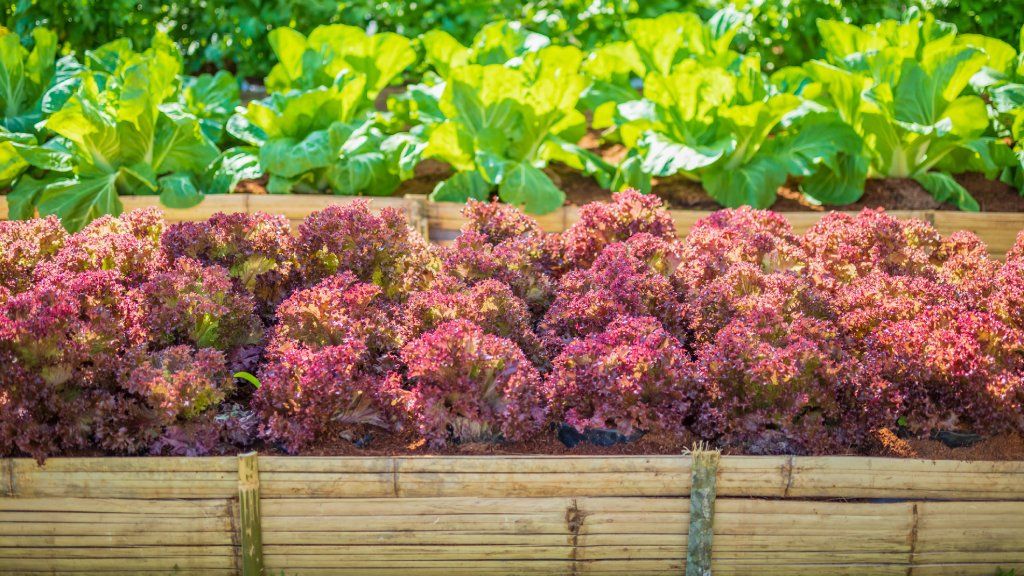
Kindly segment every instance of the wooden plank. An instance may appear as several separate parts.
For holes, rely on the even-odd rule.
[[[129,211],[134,209],[154,207],[160,209],[167,221],[172,222],[205,220],[217,212],[230,213],[247,212],[250,195],[246,194],[215,194],[205,196],[199,204],[193,207],[185,209],[168,208],[160,203],[158,195],[127,195],[119,197],[124,207],[124,211]]]
[[[133,546],[165,546],[169,547],[211,545],[235,546],[230,531],[221,532],[164,532],[159,530],[159,526],[150,526],[144,530],[120,534],[100,533],[84,535],[48,535],[30,534],[0,535],[0,546],[16,548],[25,547],[52,547],[56,548],[75,547],[95,547],[99,548]]]
[[[334,205],[345,206],[361,200],[368,201],[371,210],[378,211],[384,208],[392,208],[408,214],[410,210],[410,201],[403,197],[369,197],[311,194],[269,194],[267,195],[251,195],[248,205],[249,212],[263,212],[282,215],[291,220],[302,220],[310,214]]]
[[[9,212],[8,201],[6,195],[0,195],[0,220],[7,220],[9,216]]]
[[[974,232],[987,244],[990,254],[1002,259],[1013,245],[1017,236],[1024,228],[1024,213],[997,213],[993,212],[977,213],[950,211],[936,211],[934,215],[934,225],[941,234],[947,235],[959,230],[968,230]]]
[[[130,519],[115,521],[101,518],[93,522],[56,522],[38,518],[27,512],[21,520],[16,522],[6,521],[0,522],[0,535],[17,536],[40,535],[66,536],[103,534],[112,535],[130,534],[139,530],[157,529],[162,532],[217,532],[229,535],[232,528],[230,518],[179,518],[165,517],[151,518],[137,515]]]
[[[235,457],[103,457],[91,458],[55,457],[46,459],[41,466],[33,459],[21,458],[12,459],[15,468],[21,470],[37,470],[47,472],[104,472],[111,473],[134,472],[236,472],[237,462]]]
[[[9,461],[14,496],[23,497],[118,498],[186,498],[204,499],[233,497],[237,491],[237,471],[224,469],[225,463],[234,461],[230,458],[51,458],[41,466],[32,459],[16,459]]]
[[[462,215],[463,203],[447,202],[429,202],[427,213],[431,232],[458,232],[467,221]],[[562,232],[568,227],[570,220],[575,221],[577,209],[569,207],[563,207],[547,214],[537,215],[531,215],[538,223],[541,229],[546,232]]]
[[[406,194],[403,198],[406,203],[407,218],[409,223],[410,228],[418,232],[422,238],[428,241],[430,237],[428,211],[428,201],[426,195],[412,194]]]
[[[834,497],[857,498],[936,498],[954,500],[1024,500],[1024,462],[974,462],[852,457],[800,457],[792,459],[791,474],[784,496],[796,498],[823,498]]]
[[[63,569],[59,571],[60,576],[94,576],[115,575],[136,576],[134,575],[153,576],[237,576],[237,571],[233,568],[229,569],[225,568],[178,569],[161,567],[153,568],[139,568],[133,567],[131,561],[115,567],[106,567],[92,568],[75,566],[74,569]],[[53,576],[58,573],[52,570],[27,570],[17,569],[9,570],[4,566],[0,566],[0,574],[23,576]]]
[[[112,558],[131,559],[143,557],[162,558],[178,558],[220,556],[233,557],[233,550],[232,546],[214,545],[179,546],[151,546],[99,547],[26,547],[10,548],[0,547],[0,559],[11,558]]]
[[[343,458],[267,457],[261,461],[263,498],[299,496],[349,498],[353,497],[536,496],[683,496],[689,494],[689,458],[680,456],[612,457],[369,457]],[[1024,462],[971,462],[849,457],[781,457],[723,456],[718,481],[719,494],[726,497],[743,496],[809,498],[936,498],[954,500],[1024,500]],[[42,468],[29,459],[4,460],[0,468],[12,468],[6,487],[21,497],[177,497],[203,499],[231,497],[236,491],[237,473],[230,468],[232,458],[52,458]],[[626,473],[631,482],[621,482]]]
[[[66,570],[79,570],[106,571],[124,569],[127,564],[139,570],[162,570],[175,575],[177,570],[200,569],[204,570],[209,569],[229,570],[234,568],[234,561],[229,555],[217,556],[137,557],[71,558],[4,558],[3,563],[3,570],[54,572],[61,575]]]

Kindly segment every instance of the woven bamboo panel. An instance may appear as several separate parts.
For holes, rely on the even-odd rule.
[[[398,457],[394,458],[264,457],[260,459],[263,497],[345,498],[350,497],[583,497],[592,496],[685,497],[690,493],[690,458],[679,456],[630,456],[608,457],[524,456],[482,457]],[[719,497],[822,498],[935,498],[955,500],[1024,500],[1024,462],[971,462],[848,457],[776,457],[732,456],[721,459],[718,477]]]
[[[609,574],[682,574],[685,562],[689,521],[690,458],[683,456],[570,457],[564,456],[471,457],[259,457],[260,524],[266,574],[308,575]],[[993,575],[996,569],[1024,569],[1024,462],[966,462],[847,457],[726,457],[719,464],[711,566],[717,575],[766,574],[791,575],[938,574]],[[180,574],[209,576],[241,573],[241,551],[238,458],[52,458],[42,466],[29,459],[0,460],[0,574]]]

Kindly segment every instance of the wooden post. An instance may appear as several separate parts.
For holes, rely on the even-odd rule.
[[[403,199],[408,203],[407,215],[410,227],[419,232],[425,241],[430,242],[427,198],[425,195],[413,194],[406,194]]]
[[[239,511],[240,521],[239,525],[242,561],[242,576],[264,576],[260,507],[260,493],[258,464],[256,451],[239,455],[238,461],[239,485]]]
[[[716,479],[720,453],[700,445],[693,450],[692,455],[690,506],[690,521],[687,541],[688,545],[686,561],[686,576],[711,576],[712,572],[711,566],[714,507],[716,495]]]

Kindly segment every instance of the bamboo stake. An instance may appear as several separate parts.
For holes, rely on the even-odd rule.
[[[692,475],[690,499],[690,521],[687,539],[686,576],[711,576],[713,523],[716,492],[716,479],[720,452],[699,444],[692,452]]]
[[[262,548],[262,536],[260,512],[260,491],[257,453],[252,452],[239,455],[238,464],[238,482],[241,550],[242,556],[242,576],[264,576],[264,562]]]

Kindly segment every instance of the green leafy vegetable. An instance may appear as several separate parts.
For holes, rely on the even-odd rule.
[[[269,33],[269,41],[278,61],[264,81],[271,92],[281,92],[294,89],[304,90],[333,85],[340,75],[358,74],[365,77],[366,98],[371,101],[404,70],[416,60],[416,54],[409,39],[393,33],[367,34],[363,29],[345,25],[317,26],[307,37],[291,28],[277,28]]]
[[[188,76],[183,78],[180,99],[182,106],[199,120],[203,131],[210,140],[216,142],[220,140],[226,123],[240,103],[240,92],[237,80],[229,73],[222,70],[213,75]]]
[[[778,188],[791,176],[807,178],[807,186],[819,191],[829,186],[823,170],[851,180],[845,191],[863,182],[863,171],[847,174],[850,167],[839,162],[839,153],[859,151],[859,139],[835,117],[823,117],[819,111],[807,111],[804,100],[793,94],[773,92],[760,72],[757,58],[745,58],[729,69],[686,59],[675,66],[670,74],[649,73],[645,81],[645,97],[650,106],[634,106],[644,112],[621,127],[624,141],[637,149],[621,166],[615,184],[649,190],[651,177],[663,178],[679,174],[702,182],[707,193],[718,202],[729,207],[744,205],[765,208],[774,204]]]
[[[888,20],[861,28],[835,21],[820,21],[819,25],[829,61],[814,61],[806,65],[807,72],[825,87],[825,98],[863,138],[872,173],[880,176],[913,178],[939,200],[954,203],[964,210],[979,210],[976,200],[951,177],[950,173],[975,169],[990,173],[998,172],[1005,154],[999,151],[1000,143],[985,133],[990,125],[985,103],[980,97],[968,93],[969,83],[990,62],[990,56],[978,48],[956,41],[956,28],[912,10],[903,21]]]
[[[548,213],[564,204],[564,195],[542,170],[549,161],[555,160],[591,174],[604,186],[609,183],[611,168],[598,157],[576,145],[585,130],[585,118],[575,108],[586,79],[579,73],[583,54],[573,47],[548,47],[525,56],[519,68],[500,65],[468,65],[453,70],[439,105],[447,119],[431,133],[424,155],[441,159],[452,165],[458,174],[449,181],[441,183],[433,193],[433,198],[439,200],[464,201],[469,198],[485,198],[495,186],[501,199],[533,213]]]
[[[352,195],[356,194],[385,195],[392,193],[403,178],[411,177],[407,147],[408,135],[385,136],[372,117],[364,113],[363,102],[367,78],[357,74],[341,74],[333,86],[273,94],[265,100],[251,102],[242,114],[234,115],[227,128],[236,137],[259,149],[258,164],[270,176],[268,188],[271,193],[316,192],[330,188],[337,194]],[[237,150],[230,158],[253,170],[251,155],[240,155]]]
[[[453,70],[471,64],[483,65],[498,64],[505,64],[512,60],[537,51],[549,45],[550,41],[547,37],[524,29],[520,23],[498,20],[482,27],[469,46],[465,46],[449,33],[439,29],[427,31],[420,38],[424,51],[425,61],[443,78],[447,78]]]
[[[68,229],[77,230],[96,217],[106,214],[117,214],[123,209],[118,194],[157,194],[177,207],[191,206],[201,198],[194,181],[217,155],[217,148],[203,133],[199,120],[175,102],[176,80],[181,64],[177,49],[166,37],[156,36],[151,48],[142,53],[132,52],[126,42],[116,42],[87,54],[87,70],[78,76],[74,90],[62,107],[45,120],[44,127],[59,136],[52,142],[22,154],[31,165],[48,171],[43,179],[20,182],[12,194],[12,201],[20,206],[23,215],[35,204],[41,214],[57,214]]]

